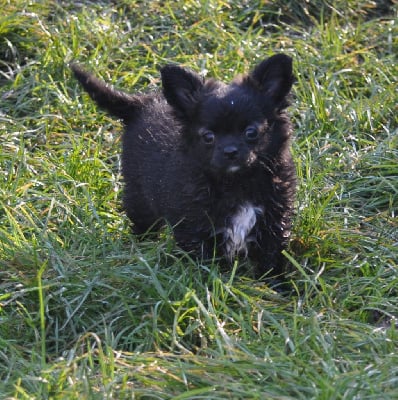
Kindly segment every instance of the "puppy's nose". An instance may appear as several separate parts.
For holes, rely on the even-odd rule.
[[[234,146],[230,145],[232,146],[226,146],[224,149],[224,153],[225,157],[232,160],[236,158],[238,154],[238,150],[236,146]]]

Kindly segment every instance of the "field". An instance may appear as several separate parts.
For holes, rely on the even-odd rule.
[[[0,155],[0,399],[252,399],[398,399],[398,2],[386,0],[286,1],[247,0],[81,1],[0,0]],[[277,51],[292,56],[297,81],[289,110],[294,126],[293,152],[300,180],[292,241],[286,255],[293,267],[285,291],[277,291],[269,280],[257,281],[237,262],[232,271],[220,269],[216,262],[200,265],[176,246],[169,230],[139,239],[133,236],[121,207],[120,144],[121,124],[97,109],[72,76],[68,63],[75,61],[117,87],[133,93],[159,89],[159,67],[174,61],[204,74],[227,81]]]

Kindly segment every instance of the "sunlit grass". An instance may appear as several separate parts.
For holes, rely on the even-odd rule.
[[[4,398],[27,399],[33,398],[252,399],[381,399],[398,398],[397,325],[398,196],[397,41],[397,2],[336,1],[333,8],[321,0],[312,2],[217,1],[113,2],[32,2],[4,1],[0,27],[0,393]],[[141,92],[159,87],[159,67],[168,62],[178,62],[209,76],[227,80],[277,51],[292,55],[297,79],[290,113],[295,127],[294,156],[298,170],[299,188],[293,238],[287,254],[293,266],[288,287],[278,292],[271,282],[255,282],[240,263],[227,272],[214,263],[196,263],[176,247],[169,230],[140,239],[133,237],[121,208],[122,182],[119,163],[121,124],[97,109],[72,77],[67,63],[77,60],[99,76],[123,90]]]

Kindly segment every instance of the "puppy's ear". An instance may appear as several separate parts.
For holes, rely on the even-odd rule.
[[[272,99],[277,104],[283,102],[290,91],[295,79],[292,70],[292,60],[289,56],[282,54],[277,54],[267,59],[256,66],[249,76],[249,80],[266,96]]]
[[[189,117],[193,115],[194,111],[204,84],[203,78],[202,78],[197,74],[184,68],[174,65],[167,65],[161,69],[161,74],[163,86],[163,93],[168,103],[184,117]]]

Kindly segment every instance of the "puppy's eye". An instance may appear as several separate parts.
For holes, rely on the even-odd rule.
[[[215,140],[215,136],[213,132],[209,131],[205,131],[202,135],[202,139],[205,144],[207,145],[211,145],[213,144]]]
[[[252,142],[256,141],[257,140],[259,136],[259,132],[257,128],[253,126],[248,126],[250,127],[246,128],[245,133],[244,132],[247,141]]]

